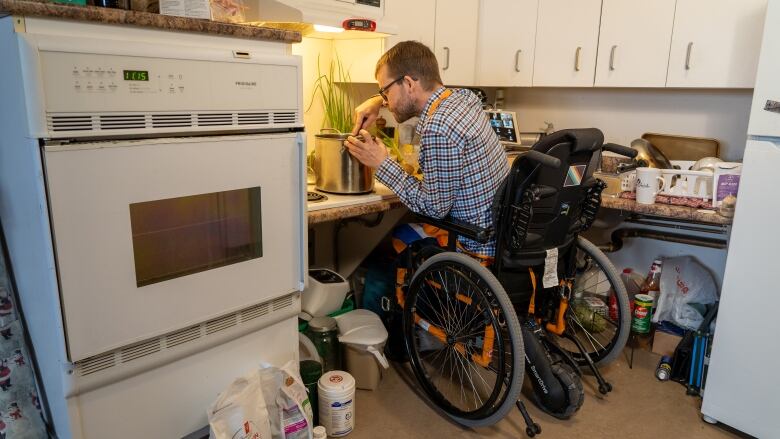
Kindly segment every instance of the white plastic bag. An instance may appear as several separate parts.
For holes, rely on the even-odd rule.
[[[273,439],[311,439],[313,427],[313,413],[306,389],[298,372],[294,368],[295,363],[291,361],[284,365],[281,369],[272,366],[261,368],[260,373],[263,394],[268,410],[271,432]]]
[[[268,413],[261,386],[261,380],[259,371],[253,371],[252,373],[237,379],[221,394],[208,410],[208,418],[211,430],[211,439],[219,439],[249,438],[258,439],[271,439],[272,437]]]
[[[313,419],[311,404],[304,385],[295,366],[296,362],[290,361],[281,368],[268,365],[234,381],[217,399],[208,410],[208,417],[211,430],[211,439],[312,439]]]
[[[652,321],[656,323],[662,321],[669,321],[683,328],[695,330],[699,328],[703,320],[703,312],[696,309],[703,309],[705,305],[712,304],[718,300],[717,288],[713,278],[709,271],[691,256],[684,256],[674,258],[664,259],[660,283],[660,295]]]

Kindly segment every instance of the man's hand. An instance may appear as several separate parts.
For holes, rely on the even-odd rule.
[[[381,96],[374,96],[361,103],[355,110],[355,124],[352,131],[352,135],[356,136],[360,130],[368,128],[375,122],[378,117],[379,111],[383,103]]]
[[[371,136],[369,132],[365,130],[360,130],[360,133],[363,137],[363,142],[353,135],[348,137],[344,144],[352,155],[360,162],[365,165],[372,168],[378,168],[379,166],[388,155],[387,149],[382,142],[379,142]]]

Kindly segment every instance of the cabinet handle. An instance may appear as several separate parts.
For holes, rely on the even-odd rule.
[[[575,71],[580,71],[580,63],[582,47],[578,46],[575,53]]]
[[[617,47],[617,45],[613,45],[611,49],[609,64],[609,69],[610,71],[614,71],[615,70],[614,63],[615,52]]]
[[[516,72],[520,72],[519,61],[522,50],[517,50],[515,56],[515,70]]]
[[[691,67],[690,62],[691,54],[692,50],[693,42],[689,42],[687,48],[686,54],[685,69],[689,71]]]
[[[446,52],[445,65],[442,69],[442,70],[446,70],[449,68],[450,50],[448,47],[443,47],[443,48]]]

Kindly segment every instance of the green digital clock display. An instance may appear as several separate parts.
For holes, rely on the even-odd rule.
[[[123,70],[124,80],[129,81],[149,81],[149,71],[131,70]]]

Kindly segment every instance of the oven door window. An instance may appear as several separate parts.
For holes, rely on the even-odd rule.
[[[261,200],[261,187],[250,188],[130,204],[130,212],[136,279],[138,287],[160,282],[211,269],[262,257]]]

